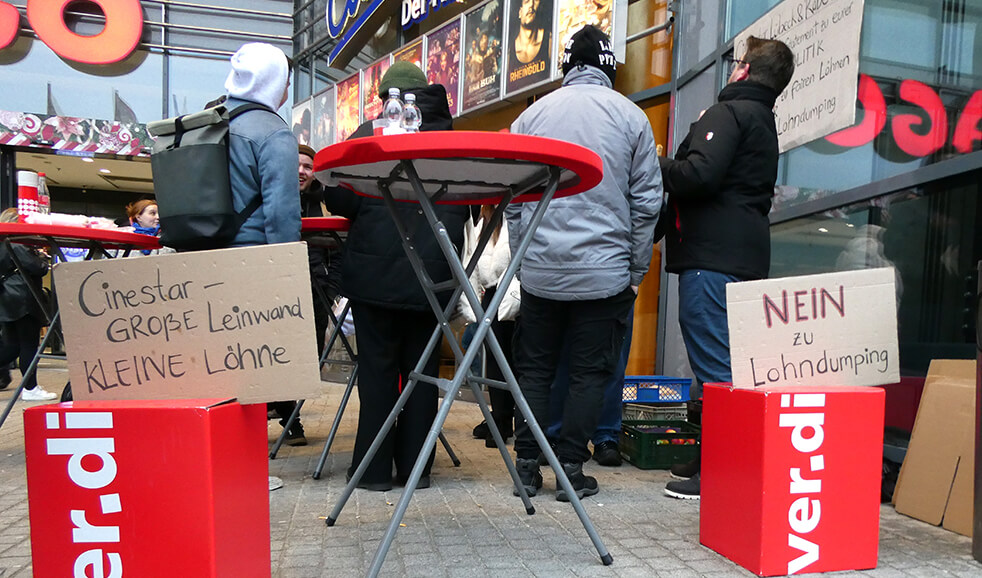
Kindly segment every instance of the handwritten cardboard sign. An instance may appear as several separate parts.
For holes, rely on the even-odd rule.
[[[795,71],[790,83],[780,96],[774,108],[781,153],[853,124],[855,117],[859,67],[859,50],[865,0],[784,0],[738,35],[734,43],[734,54],[740,59],[746,53],[746,39],[752,35],[759,38],[782,40],[795,55]]]
[[[727,304],[733,386],[740,387],[807,385],[879,385],[899,382],[899,372],[895,272],[893,267],[727,284]]]
[[[135,258],[88,261],[58,264],[54,272],[63,323],[69,372],[75,400],[235,398],[244,403],[308,398],[318,393],[320,388],[307,252],[303,242]]]

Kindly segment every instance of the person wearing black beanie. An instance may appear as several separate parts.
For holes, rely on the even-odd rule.
[[[578,498],[599,492],[596,479],[583,473],[583,463],[592,458],[588,445],[598,427],[606,393],[615,375],[637,289],[648,270],[653,250],[653,236],[662,202],[663,191],[651,125],[643,111],[613,88],[616,66],[609,38],[596,28],[588,26],[574,34],[565,49],[562,66],[565,74],[562,87],[535,102],[511,125],[511,132],[559,139],[592,149],[603,161],[603,179],[597,186],[579,194],[552,200],[521,263],[521,301],[514,358],[519,384],[538,423],[550,423],[550,393],[564,345],[569,349],[569,381],[556,453]],[[522,485],[531,496],[543,485],[537,461],[539,449],[525,421],[520,422],[516,432],[516,464]],[[506,211],[512,254],[516,254],[519,231],[528,228],[536,203],[511,204]],[[555,497],[562,502],[570,499],[561,488]]]

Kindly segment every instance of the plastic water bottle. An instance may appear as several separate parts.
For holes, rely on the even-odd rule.
[[[415,95],[408,92],[405,96],[405,104],[402,115],[402,128],[408,132],[418,132],[422,121],[420,109],[415,105]]]
[[[400,90],[397,88],[390,88],[388,92],[389,96],[383,108],[383,118],[387,120],[390,128],[399,127],[403,116],[403,105],[400,99]]]
[[[50,197],[46,181],[46,177],[45,173],[38,173],[38,212],[42,214],[50,214]]]

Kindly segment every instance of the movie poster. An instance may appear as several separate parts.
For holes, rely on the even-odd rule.
[[[339,82],[336,86],[337,94],[337,112],[336,119],[337,129],[335,142],[341,142],[347,139],[359,126],[359,106],[360,102],[359,93],[359,75],[357,73]]]
[[[506,47],[507,59],[506,94],[513,94],[527,88],[549,80],[552,74],[553,50],[553,0],[511,0],[509,14],[508,39]]]
[[[453,117],[459,113],[458,94],[459,90],[460,50],[461,28],[460,19],[455,19],[450,23],[427,36],[427,62],[426,73],[429,84],[442,84],[447,90],[450,112]]]
[[[462,110],[468,110],[498,99],[501,93],[502,41],[503,24],[502,13],[503,0],[491,0],[464,17],[464,32],[466,48],[464,63],[464,83],[462,101]]]
[[[613,13],[614,0],[558,0],[558,24],[557,29],[558,41],[558,54],[562,54],[566,43],[574,33],[578,31],[584,26],[589,24],[594,25],[610,37],[613,36]],[[556,68],[561,71],[562,57],[556,59],[557,63]]]
[[[333,87],[324,90],[312,98],[311,113],[313,125],[310,145],[316,151],[333,144],[335,105],[335,91]]]
[[[379,87],[383,76],[390,66],[390,58],[388,56],[364,69],[362,88],[363,116],[364,120],[373,120],[379,117],[382,111],[383,102],[378,95]]]
[[[413,63],[425,72],[423,57],[423,46],[422,39],[420,39],[415,42],[402,48],[393,54],[393,61],[408,61]]]
[[[312,124],[311,119],[311,101],[308,100],[294,105],[292,111],[292,130],[299,144],[310,145]]]

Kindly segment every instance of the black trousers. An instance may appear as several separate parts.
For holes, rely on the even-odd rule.
[[[436,325],[433,313],[383,308],[353,301],[352,308],[359,353],[358,393],[360,402],[359,418],[350,473],[354,473],[396,402],[400,392],[400,384],[406,384],[410,372],[415,368]],[[383,483],[391,481],[394,462],[398,481],[407,480],[438,410],[436,385],[419,382],[415,386],[413,392],[400,414],[394,427],[389,433],[362,478],[365,483]],[[437,348],[428,360],[423,371],[427,375],[436,376],[439,364],[439,352]],[[431,451],[423,475],[429,475],[434,455]]]
[[[31,315],[27,315],[18,320],[3,323],[3,329],[2,346],[0,346],[0,366],[7,366],[16,359],[20,370],[22,374],[26,372],[37,353],[40,343],[40,332],[42,325],[40,321]],[[25,383],[25,389],[32,390],[37,386],[37,373],[36,369]]]
[[[544,428],[548,426],[550,413],[550,390],[555,377],[565,339],[570,341],[569,391],[564,403],[562,426],[557,448],[558,458],[564,463],[589,461],[588,443],[597,426],[604,399],[605,387],[612,378],[627,329],[626,318],[636,296],[629,287],[618,294],[604,299],[579,301],[558,301],[537,297],[522,289],[522,299],[515,337],[514,359],[519,384],[537,422]],[[524,420],[519,420],[515,445],[518,458],[536,458],[540,450]]]

